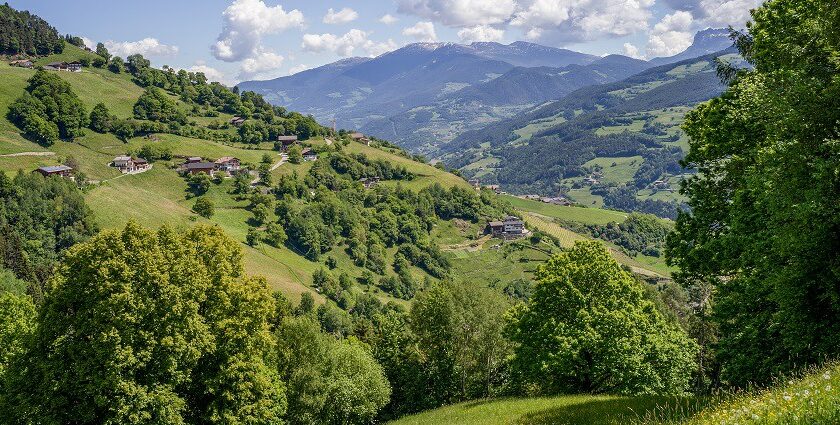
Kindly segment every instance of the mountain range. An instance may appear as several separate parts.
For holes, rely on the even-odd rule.
[[[358,129],[371,135],[391,140],[412,151],[437,157],[441,147],[463,134],[512,117],[552,100],[560,99],[580,88],[619,81],[650,68],[722,50],[732,45],[726,29],[708,29],[698,33],[691,47],[678,55],[646,61],[619,55],[602,57],[520,41],[507,45],[491,42],[483,42],[466,45],[451,43],[415,43],[374,58],[350,58],[285,77],[266,81],[246,81],[239,84],[239,89],[259,92],[270,102],[313,115],[324,123],[336,120],[338,127]]]

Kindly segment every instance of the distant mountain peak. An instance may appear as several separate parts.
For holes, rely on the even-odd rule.
[[[706,55],[724,50],[732,46],[733,42],[729,37],[729,30],[724,28],[707,28],[696,33],[692,44],[684,51],[676,55],[669,57],[663,57],[655,58],[650,61],[652,64],[659,65],[677,62],[683,60]]]

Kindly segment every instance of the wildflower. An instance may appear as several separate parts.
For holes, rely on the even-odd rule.
[[[792,397],[788,395],[784,395],[783,398],[785,401],[789,401],[793,398]]]
[[[830,380],[830,378],[831,378],[829,373],[827,372],[825,372],[822,376],[824,380]]]
[[[830,383],[829,385],[826,385],[825,390],[826,392],[830,392],[832,387],[831,387]]]

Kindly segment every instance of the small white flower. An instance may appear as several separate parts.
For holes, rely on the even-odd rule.
[[[830,384],[825,386],[825,391],[830,392],[832,388]]]
[[[822,375],[822,376],[824,380],[830,380],[830,378],[831,378],[829,373],[827,372]]]
[[[789,401],[793,398],[792,397],[788,395],[784,395],[783,398],[785,401]]]

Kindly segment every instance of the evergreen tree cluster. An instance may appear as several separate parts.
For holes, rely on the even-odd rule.
[[[27,11],[17,11],[6,3],[0,6],[0,54],[13,55],[24,54],[34,56],[40,56],[63,52],[64,47],[64,39],[54,27],[41,18]]]

